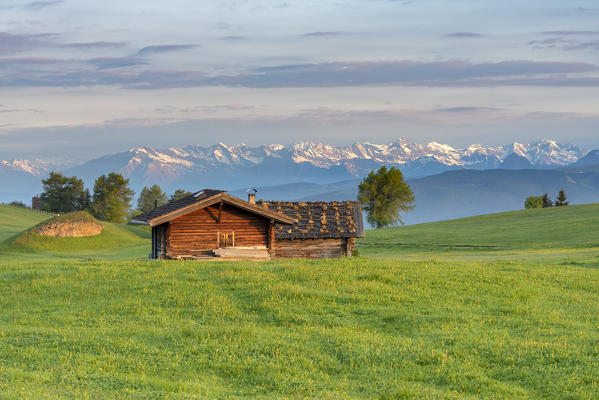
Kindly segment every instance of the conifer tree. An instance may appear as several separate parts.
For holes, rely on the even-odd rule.
[[[142,212],[148,211],[154,208],[155,204],[159,206],[163,205],[167,203],[167,196],[158,185],[154,185],[149,188],[147,187],[143,188],[138,199],[138,204],[137,209]]]
[[[561,189],[556,200],[555,205],[556,207],[563,206],[568,206],[569,202],[567,201],[566,200],[566,194],[564,189]]]
[[[191,195],[192,193],[183,189],[178,189],[170,196],[169,201],[174,201],[187,196]]]
[[[542,208],[546,208],[553,207],[553,203],[551,199],[549,198],[548,193],[545,193],[542,198]]]

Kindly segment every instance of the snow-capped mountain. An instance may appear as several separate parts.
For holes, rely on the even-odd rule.
[[[70,158],[58,158],[44,159],[38,158],[33,160],[21,159],[14,159],[10,161],[4,160],[0,160],[0,172],[21,172],[36,176],[44,176],[53,170],[59,170],[73,166],[81,163],[81,160],[78,162]]]
[[[573,145],[563,145],[547,139],[531,144],[513,143],[505,146],[487,147],[480,145],[471,145],[465,148],[456,148],[449,145],[434,142],[420,144],[404,139],[399,139],[389,144],[357,143],[346,146],[335,146],[322,143],[303,142],[285,146],[276,144],[251,147],[244,144],[230,146],[222,143],[206,147],[195,145],[162,149],[144,146],[90,160],[81,165],[68,168],[58,168],[66,174],[82,177],[90,186],[98,175],[115,171],[121,173],[130,179],[134,190],[138,191],[142,186],[157,183],[167,190],[204,187],[233,188],[294,182],[327,183],[360,177],[381,165],[398,166],[407,177],[425,176],[453,169],[497,169],[512,153],[529,161],[533,168],[549,168],[573,164],[588,152]],[[38,177],[45,176],[53,167],[51,163],[40,160],[15,160],[0,162],[0,172],[15,171]]]
[[[44,160],[31,160],[17,159],[10,161],[0,161],[0,170],[10,171],[23,172],[33,175],[40,176],[47,171]]]

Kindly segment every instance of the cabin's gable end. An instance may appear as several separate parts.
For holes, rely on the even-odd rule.
[[[169,225],[167,256],[171,258],[191,257],[211,254],[216,249],[228,247],[255,248],[267,248],[269,243],[268,233],[271,220],[223,202],[220,202],[180,216],[172,220]]]

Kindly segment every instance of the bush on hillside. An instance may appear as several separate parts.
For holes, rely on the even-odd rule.
[[[525,204],[525,209],[543,208],[543,196],[530,196],[526,199]]]

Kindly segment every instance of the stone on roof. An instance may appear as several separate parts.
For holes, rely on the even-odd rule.
[[[261,201],[257,203],[267,209],[281,213],[297,220],[295,224],[289,225],[276,223],[275,228],[275,239],[321,239],[340,238],[363,237],[364,233],[362,218],[362,209],[360,203],[355,201],[335,202],[292,202],[270,201]]]

